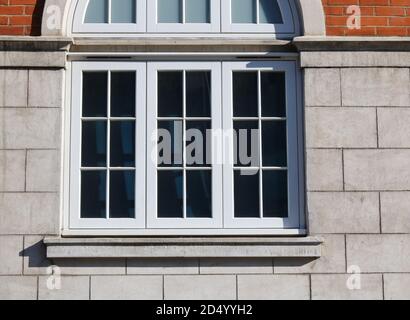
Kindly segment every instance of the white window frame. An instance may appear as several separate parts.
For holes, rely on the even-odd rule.
[[[212,210],[213,216],[211,219],[203,218],[187,218],[183,219],[173,218],[157,218],[157,163],[153,162],[151,158],[151,154],[158,154],[157,149],[156,138],[155,141],[147,141],[148,145],[147,158],[147,207],[149,211],[147,215],[147,219],[148,227],[157,228],[169,228],[173,229],[184,228],[194,228],[205,229],[222,228],[222,193],[220,187],[222,184],[222,164],[212,164]],[[147,128],[148,136],[157,131],[157,76],[160,71],[211,71],[211,114],[212,128],[217,130],[222,128],[222,117],[220,108],[221,98],[221,64],[218,62],[149,62],[147,68],[147,96],[153,99],[148,103],[153,111],[147,113]],[[185,95],[185,75],[184,77],[183,91]],[[218,152],[222,152],[222,147],[218,150],[213,149]],[[182,109],[186,110],[185,101]]]
[[[145,123],[146,103],[146,88],[146,64],[139,62],[76,62],[72,64],[72,94],[71,99],[72,103],[71,114],[71,134],[70,177],[70,228],[91,229],[95,229],[114,228],[118,229],[145,228],[145,180],[146,176],[145,169],[145,152],[138,152],[138,150],[145,150],[146,138],[146,127]],[[84,219],[80,218],[81,210],[81,165],[82,107],[82,74],[86,71],[136,71],[136,119],[136,139],[135,180],[135,217],[122,219]],[[107,157],[110,144],[110,131],[108,125],[107,134]],[[108,73],[108,92],[110,92],[110,73]],[[95,118],[109,121],[110,114],[107,112],[107,118]],[[110,110],[110,97],[108,94],[108,110]],[[109,189],[109,179],[107,179],[107,191]],[[107,204],[107,217],[109,208]],[[110,194],[107,192],[107,200]]]
[[[146,31],[146,0],[136,0],[136,23],[111,23],[111,2],[117,0],[108,0],[109,2],[108,23],[86,23],[84,22],[88,5],[90,0],[78,0],[75,10],[73,25],[73,33],[91,33],[89,34],[97,33],[141,33]]]
[[[273,38],[284,38],[296,36],[299,32],[300,26],[297,17],[297,8],[294,0],[277,0],[280,7],[283,19],[283,24],[231,24],[231,0],[211,0],[210,19],[210,23],[157,23],[157,0],[137,0],[137,6],[136,23],[84,23],[84,21],[89,0],[79,0],[73,2],[70,13],[74,16],[73,21],[68,21],[68,28],[74,36],[77,34],[102,37],[115,35],[126,36],[131,36],[137,34],[142,37],[151,37],[171,34],[175,37],[192,36],[201,37],[213,36],[218,38],[222,38],[228,35],[239,38],[251,35],[257,38],[264,37],[268,34]]]
[[[64,201],[65,210],[63,235],[170,235],[174,236],[197,235],[292,235],[305,234],[304,182],[302,128],[303,118],[300,109],[300,80],[296,61],[262,61],[258,60],[234,61],[215,60],[211,61],[192,62],[188,59],[184,61],[150,62],[112,62],[74,61],[70,63],[71,74],[68,78],[70,91],[69,129],[67,133],[70,142],[67,149],[68,177],[67,185],[68,201]],[[213,166],[213,219],[198,218],[181,221],[177,219],[157,218],[156,177],[156,163],[151,161],[151,154],[156,151],[156,145],[152,140],[151,132],[157,128],[157,114],[148,110],[156,110],[157,87],[156,74],[162,70],[212,70],[212,128],[231,129],[233,121],[232,112],[232,70],[256,70],[286,72],[288,133],[289,207],[289,218],[240,218],[234,219],[233,204],[233,166],[228,163]],[[136,130],[137,134],[136,145],[144,144],[143,152],[137,152],[142,149],[136,146],[136,175],[135,196],[136,214],[135,219],[80,219],[80,211],[81,122],[82,88],[81,74],[85,71],[129,71],[136,70],[137,76]],[[226,152],[226,146],[221,144],[221,153]]]
[[[232,75],[234,71],[259,71],[258,76],[258,81],[260,84],[260,71],[284,72],[286,81],[286,115],[287,129],[288,187],[288,218],[234,218],[234,164],[227,162],[224,163],[224,185],[223,189],[224,197],[224,223],[226,228],[233,228],[280,229],[299,228],[301,207],[299,196],[301,180],[300,174],[298,142],[298,123],[296,79],[296,66],[294,62],[282,62],[258,61],[248,62],[225,62],[223,65],[223,104],[224,108],[223,117],[223,127],[233,134],[233,98]],[[263,207],[263,199],[262,188],[260,188],[260,211]],[[260,165],[254,169],[258,170],[260,174],[262,166],[262,157],[259,157]],[[229,158],[233,159],[234,149],[230,148],[230,153]],[[262,120],[261,114],[258,115],[259,128]],[[262,152],[262,141],[259,139],[260,146],[258,151]],[[259,97],[259,113],[261,109],[261,100]],[[260,185],[262,187],[262,179],[260,175]],[[229,140],[233,141],[232,135]],[[244,120],[247,118],[240,118]]]
[[[158,23],[158,0],[147,0],[147,32],[158,33],[215,33],[220,32],[220,4],[219,0],[210,0],[210,23],[185,23],[185,6],[186,0],[183,0],[183,11],[182,15],[183,23]]]
[[[231,0],[222,0],[221,3],[221,8],[222,32],[229,33],[260,33],[283,34],[296,34],[297,27],[294,22],[296,17],[293,13],[295,9],[294,4],[292,0],[277,0],[278,4],[280,8],[283,20],[283,24],[258,24],[260,23],[252,24],[236,24],[232,23]],[[259,21],[259,6],[257,3],[257,21]],[[258,1],[260,0],[253,0]]]

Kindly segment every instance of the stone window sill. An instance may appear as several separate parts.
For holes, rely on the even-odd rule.
[[[319,237],[304,237],[286,238],[276,237],[244,238],[201,238],[45,238],[44,242],[47,248],[47,258],[53,259],[60,258],[182,258],[186,257],[199,258],[205,258],[209,257],[216,258],[228,257],[237,258],[254,258],[271,257],[294,258],[298,257],[305,258],[320,258],[323,239]]]

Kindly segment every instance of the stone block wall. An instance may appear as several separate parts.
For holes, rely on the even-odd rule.
[[[20,68],[4,66],[0,69],[0,298],[37,298],[37,276],[29,276],[32,272],[27,271],[29,264],[24,264],[26,253],[25,248],[29,248],[45,235],[55,235],[59,234],[60,180],[61,169],[60,160],[62,120],[63,78],[64,70],[53,68]],[[35,258],[44,260],[44,255]]]
[[[408,129],[410,106],[410,68],[400,66],[400,53],[312,53],[301,54],[305,68],[307,165],[308,179],[308,212],[311,232],[338,238],[338,255],[344,257],[342,274],[357,266],[362,273],[362,291],[345,291],[346,275],[312,275],[312,298],[377,298],[381,299],[410,298],[410,291],[406,285],[410,278],[410,259],[406,253],[410,244],[410,208],[409,204],[410,194],[410,133]],[[377,61],[382,54],[386,58],[382,68]],[[326,262],[332,265],[335,258],[328,258]]]
[[[324,237],[323,256],[317,260],[295,258],[291,259],[210,259],[67,259],[47,260],[42,240],[46,236],[59,234],[60,208],[61,145],[64,70],[60,68],[25,68],[5,67],[0,72],[0,299],[269,299],[383,299],[410,298],[410,258],[407,251],[410,245],[410,133],[408,126],[410,119],[410,68],[403,61],[403,53],[303,52],[301,60],[304,72],[308,217],[310,233]],[[62,274],[61,290],[48,290],[50,265],[58,265]],[[347,285],[351,271],[360,271],[361,290],[350,290]]]

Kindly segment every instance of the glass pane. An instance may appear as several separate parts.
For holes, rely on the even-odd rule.
[[[111,117],[135,117],[136,99],[136,72],[111,72]]]
[[[236,142],[234,145],[235,164],[238,166],[259,166],[259,121],[234,121],[234,130],[236,134]]]
[[[111,1],[111,21],[114,23],[135,23],[136,21],[136,0],[113,0],[115,1]]]
[[[266,72],[262,72],[261,75],[262,114],[263,117],[286,117],[286,90],[285,73]]]
[[[183,72],[179,71],[175,72],[158,72],[158,117],[182,117],[183,113]]]
[[[283,24],[283,21],[279,5],[278,4],[277,0],[259,0],[259,23],[279,24]]]
[[[81,218],[106,218],[106,171],[83,171],[81,174]]]
[[[110,171],[110,218],[134,218],[135,212],[135,171]]]
[[[257,72],[233,72],[233,109],[234,117],[258,117],[258,76]]]
[[[106,121],[83,121],[82,126],[82,167],[106,167],[107,163],[107,128]]]
[[[186,117],[211,117],[211,72],[207,71],[200,71],[196,72],[186,72]]]
[[[182,166],[183,160],[183,121],[158,121],[158,139],[159,137],[158,146],[158,165],[162,167]]]
[[[256,0],[231,0],[232,4],[232,23],[256,23]]]
[[[107,72],[83,72],[83,100],[82,111],[83,117],[107,117],[107,97],[108,93],[107,86],[108,76]]]
[[[241,174],[241,170],[234,170],[234,198],[235,218],[256,218],[260,217],[259,175],[259,171],[251,172],[255,174],[247,175]]]
[[[110,155],[111,167],[135,167],[135,121],[111,121],[111,128],[110,151]]]
[[[158,0],[158,22],[161,23],[182,23],[182,0]],[[154,0],[150,0],[148,1],[152,1]]]
[[[288,212],[287,171],[268,171],[264,170],[263,173],[263,195],[264,217],[276,217],[283,218],[288,217]]]
[[[212,170],[206,171],[186,171],[186,196],[187,194],[186,214],[188,218],[212,218]]]
[[[207,133],[211,128],[211,121],[186,121],[186,147],[187,145],[186,154],[186,162],[187,166],[212,166],[211,159],[208,159],[208,153],[207,151],[211,152],[211,145],[207,148]],[[211,144],[211,138],[208,142]],[[212,156],[209,154],[209,158]]]
[[[264,121],[262,125],[262,136],[263,166],[286,167],[287,165],[287,142],[286,121]]]
[[[178,171],[158,171],[158,218],[183,218],[183,171],[182,170]]]
[[[108,0],[90,0],[86,11],[85,19],[84,23],[108,23]]]
[[[210,23],[210,0],[186,0],[186,22],[189,23]]]

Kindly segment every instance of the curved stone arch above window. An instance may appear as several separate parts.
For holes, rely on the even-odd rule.
[[[82,22],[85,18],[87,6],[90,0],[46,0],[43,16],[42,25],[42,36],[75,36],[77,33],[81,35],[110,34],[126,35],[167,33],[160,29],[153,30],[151,25],[145,21],[146,3],[151,4],[157,1],[143,1],[139,0],[136,8],[135,19],[135,23],[129,23],[125,22],[117,23],[109,23],[110,17],[107,15],[107,23],[90,23],[84,27],[84,22],[79,26],[78,21]],[[244,29],[240,28],[235,30],[236,26],[233,30],[224,25],[224,13],[227,9],[222,6],[221,10],[216,10],[210,13],[211,16],[219,12],[222,16],[222,24],[219,26],[219,21],[214,24],[210,21],[211,29],[198,30],[194,28],[187,32],[196,33],[213,34],[220,33],[224,34],[237,33],[258,34],[271,35],[278,38],[282,37],[289,38],[299,35],[312,36],[321,36],[325,35],[325,21],[323,8],[321,0],[277,0],[281,7],[284,24],[276,24],[274,29],[267,24],[261,25],[252,25],[248,32]],[[183,33],[181,26],[176,26],[171,33]],[[127,19],[131,19],[132,15],[128,15]],[[293,19],[289,25],[289,18]],[[173,26],[166,24],[167,28]],[[275,30],[280,30],[276,34]]]

